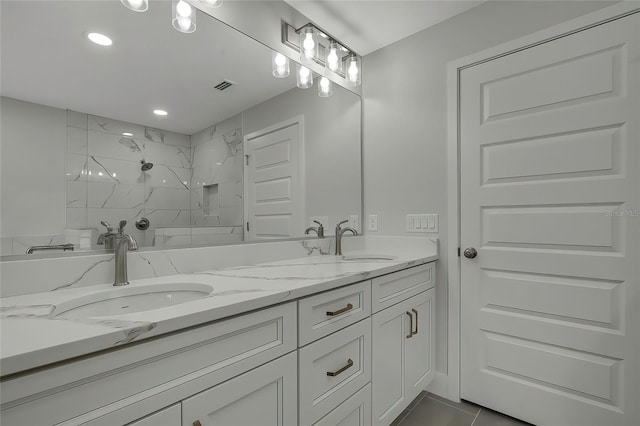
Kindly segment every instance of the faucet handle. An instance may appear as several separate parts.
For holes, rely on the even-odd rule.
[[[123,233],[124,227],[126,226],[127,222],[126,220],[122,220],[119,222],[119,226],[118,233]]]
[[[347,219],[344,220],[339,222],[336,226],[336,230],[337,230],[341,229],[341,225],[342,225],[349,222],[349,220]]]
[[[101,221],[100,223],[107,228],[107,232],[112,232],[113,230],[112,226],[107,222],[105,221]]]

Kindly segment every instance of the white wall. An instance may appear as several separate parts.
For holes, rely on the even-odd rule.
[[[0,178],[2,200],[0,228],[3,236],[54,234],[60,234],[65,227],[66,194],[65,189],[66,127],[66,110],[59,109],[8,98],[2,96],[0,107],[2,111],[1,119]]]
[[[479,6],[451,19],[368,55],[363,60],[363,137],[364,215],[377,214],[379,231],[369,235],[426,235],[405,233],[405,215],[412,213],[438,213],[440,221],[441,259],[438,263],[437,312],[437,371],[447,372],[447,242],[446,143],[447,108],[446,87],[446,69],[448,62],[554,25],[607,6],[612,2],[580,1],[492,1]]]

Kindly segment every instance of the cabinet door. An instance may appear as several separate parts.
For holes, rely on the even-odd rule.
[[[375,314],[372,318],[372,338],[373,352],[372,356],[373,376],[372,381],[373,425],[389,425],[427,385],[433,376],[435,318],[434,301],[435,289],[430,289]]]
[[[282,357],[187,399],[182,402],[182,426],[201,426],[214,425],[237,426],[284,426],[288,425],[295,426],[297,421],[297,356],[296,351]]]
[[[410,329],[407,312],[411,308],[410,299],[378,312],[372,316],[372,404],[373,408],[372,419],[374,425],[388,425],[401,413],[410,401],[406,395],[405,376],[405,342],[410,334]]]
[[[180,402],[171,406],[127,425],[128,426],[181,426],[181,409]]]
[[[435,302],[435,289],[431,289],[410,299],[411,305],[409,311],[413,316],[414,333],[411,338],[405,339],[405,378],[406,394],[409,401],[413,400],[420,392],[424,390],[427,384],[431,379],[434,373],[435,351],[434,345],[435,329],[435,310],[433,305]]]

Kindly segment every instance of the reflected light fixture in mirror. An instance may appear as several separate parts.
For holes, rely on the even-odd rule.
[[[273,51],[272,54],[272,68],[273,76],[277,78],[285,78],[289,76],[290,72],[290,68],[289,59],[284,55],[280,53]]]
[[[131,10],[138,12],[144,12],[148,10],[148,0],[121,0],[121,3],[126,7]]]
[[[111,39],[107,36],[103,34],[94,32],[91,32],[87,34],[87,38],[92,42],[98,45],[103,46],[111,46],[113,43]]]
[[[346,78],[348,86],[357,86],[361,84],[361,59],[356,55],[351,54],[346,61]]]
[[[296,64],[296,77],[297,87],[303,89],[309,88],[313,86],[313,74],[311,70],[304,66],[300,64]]]
[[[202,3],[208,6],[216,8],[217,7],[219,7],[223,4],[223,0],[200,0],[201,2]]]
[[[328,97],[332,95],[333,94],[332,89],[332,82],[328,79],[325,77],[321,77],[318,84],[318,96],[323,97]]]
[[[183,0],[172,0],[172,23],[174,28],[179,31],[185,33],[193,33],[196,29],[196,13],[192,6]]]

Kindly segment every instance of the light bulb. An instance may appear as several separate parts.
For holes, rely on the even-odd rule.
[[[121,0],[121,3],[126,7],[131,10],[138,12],[143,12],[147,10],[148,10],[148,0]]]
[[[348,72],[348,76],[350,81],[353,82],[357,81],[357,79],[359,71],[356,63],[352,62],[349,67]]]
[[[328,97],[332,95],[332,91],[331,82],[326,77],[322,77],[318,85],[318,95],[321,97]]]
[[[304,53],[307,58],[313,58],[315,51],[314,53],[315,47],[315,42],[313,39],[313,33],[309,32],[310,33],[306,33],[303,43],[303,47]]]
[[[277,78],[285,78],[289,76],[289,63],[288,58],[284,55],[280,53],[274,51],[272,54],[272,68],[273,76]]]
[[[190,28],[191,24],[191,19],[187,17],[178,17],[177,20],[178,26],[184,31],[188,30]]]
[[[303,89],[310,88],[313,84],[313,74],[308,68],[298,64],[296,65],[297,69],[296,79],[297,81],[297,87]]]
[[[309,69],[305,67],[301,67],[299,74],[300,74],[300,80],[303,82],[307,82],[309,77],[310,73]]]
[[[128,0],[128,3],[133,7],[136,9],[138,9],[143,5],[144,1],[142,0]]]
[[[282,67],[286,64],[286,58],[283,54],[279,53],[275,55],[275,62],[277,66]]]
[[[222,5],[223,1],[224,0],[202,0],[200,1],[211,7],[219,7]]]
[[[184,17],[188,17],[192,14],[192,10],[190,5],[184,1],[180,0],[177,5],[176,7],[176,11],[179,16]]]
[[[337,47],[335,43],[331,43],[326,59],[327,68],[330,70],[335,72],[338,69],[339,59],[337,51]]]
[[[323,77],[322,77],[320,81],[320,84],[323,90],[323,91],[327,91],[329,86],[329,81],[327,78]]]
[[[99,33],[92,32],[87,34],[87,38],[94,43],[99,45],[102,46],[108,46],[112,45],[112,40],[107,36],[103,34]]]

